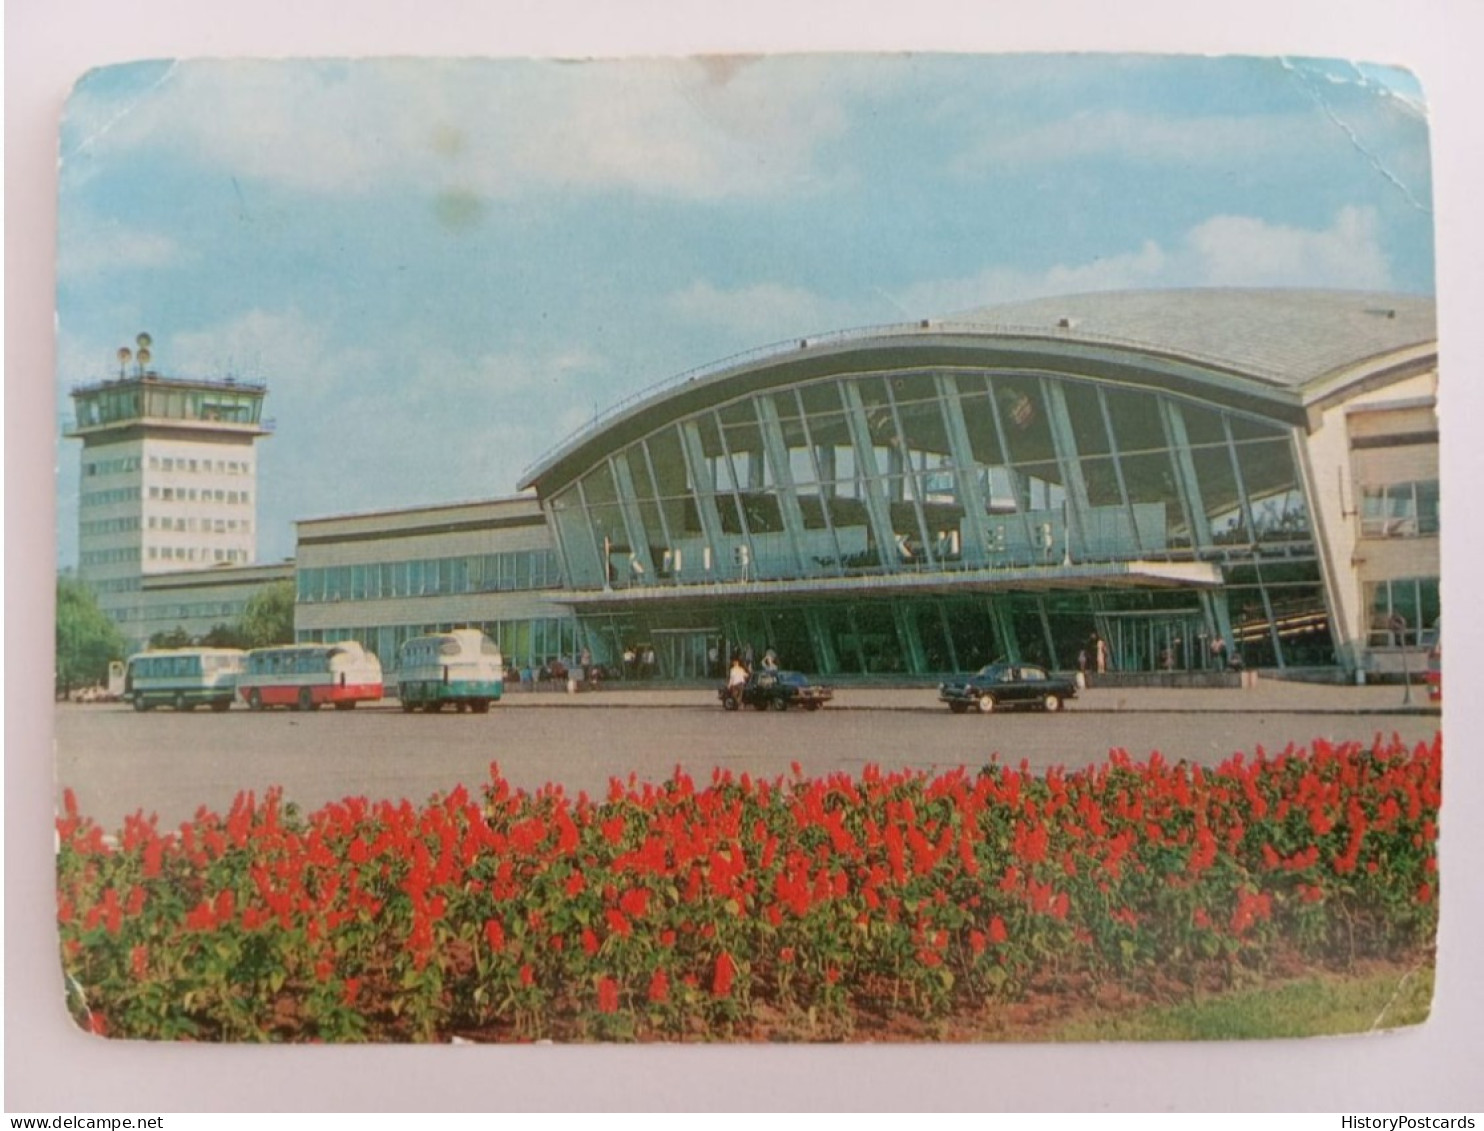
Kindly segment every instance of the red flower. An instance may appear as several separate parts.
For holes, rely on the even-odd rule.
[[[133,976],[138,979],[142,979],[147,976],[148,962],[148,951],[146,946],[139,945],[132,948],[130,958]]]
[[[343,991],[343,1000],[345,1004],[349,1005],[355,1002],[359,994],[362,983],[361,979],[355,978],[348,978],[344,980]]]
[[[619,900],[620,908],[632,918],[640,918],[645,914],[650,893],[645,889],[632,889],[625,892]]]
[[[611,932],[622,937],[628,937],[632,932],[632,928],[627,919],[619,910],[609,908],[606,912],[606,920]]]
[[[648,988],[648,1000],[653,1003],[665,1003],[668,999],[669,981],[663,969],[656,969]]]
[[[519,979],[522,986],[529,987],[534,984],[534,971],[532,965],[527,963],[520,968],[519,975]]]
[[[600,979],[598,985],[598,1008],[601,1013],[610,1014],[616,1012],[618,1008],[618,985],[612,978],[605,976]]]
[[[589,928],[583,928],[581,939],[584,951],[590,957],[596,954],[600,946],[600,943],[595,933]]]
[[[712,990],[714,996],[721,997],[729,996],[735,973],[735,965],[733,959],[727,951],[721,951],[716,961]]]
[[[488,919],[484,926],[484,932],[487,943],[492,953],[498,953],[502,951],[505,939],[502,922],[496,919]]]
[[[997,945],[1002,944],[1008,940],[1008,931],[1002,918],[997,915],[990,920],[988,932],[989,941]]]
[[[580,894],[586,886],[584,876],[579,872],[573,872],[569,877],[565,885],[565,893],[570,898],[574,897]]]

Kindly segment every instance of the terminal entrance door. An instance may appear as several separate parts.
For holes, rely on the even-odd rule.
[[[674,680],[697,680],[721,678],[725,673],[718,674],[718,667],[725,659],[722,631],[718,628],[655,629],[652,633],[659,669],[664,678]]]
[[[1209,637],[1200,609],[1175,611],[1165,610],[1155,613],[1104,614],[1098,618],[1105,627],[1104,637],[1108,642],[1112,669],[1116,671],[1182,671],[1201,670],[1207,666]]]

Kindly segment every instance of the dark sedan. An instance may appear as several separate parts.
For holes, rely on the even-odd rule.
[[[734,695],[727,687],[720,688],[718,694],[725,710],[736,710],[742,706],[749,706],[755,709],[784,711],[796,707],[811,711],[817,710],[834,696],[832,690],[824,686],[812,684],[804,674],[791,671],[759,671],[752,674],[742,687],[739,695]]]
[[[1000,709],[1020,707],[1038,707],[1048,711],[1059,711],[1068,700],[1076,697],[1077,689],[1073,680],[1051,674],[1041,667],[1024,664],[995,663],[986,666],[972,676],[953,679],[939,685],[939,698],[955,713],[964,713],[972,709],[987,713]]]

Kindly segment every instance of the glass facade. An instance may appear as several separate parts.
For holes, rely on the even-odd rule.
[[[327,567],[307,567],[297,571],[297,601],[303,604],[423,596],[557,588],[561,585],[556,556],[551,550],[532,550]]]
[[[400,646],[407,641],[420,636],[462,628],[474,628],[483,632],[499,646],[506,665],[511,668],[539,668],[549,660],[561,658],[570,668],[582,651],[582,628],[575,619],[566,617],[363,626],[318,630],[298,630],[295,638],[300,644],[352,639],[377,656],[385,673],[396,673]]]
[[[675,657],[708,656],[716,641],[776,648],[789,665],[819,672],[936,672],[963,669],[996,657],[1033,659],[1070,669],[1095,633],[1109,643],[1116,664],[1132,669],[1205,668],[1218,635],[1253,665],[1334,664],[1328,616],[1291,426],[1189,398],[1094,378],[986,369],[915,368],[834,376],[753,392],[681,417],[614,450],[571,480],[542,487],[568,585],[579,590],[612,590],[616,609],[630,590],[670,588],[672,600],[631,603],[633,611],[580,612],[607,651],[673,634]],[[900,592],[873,602],[867,584],[837,605],[824,593],[718,609],[715,597],[687,612],[684,587],[728,582],[964,574],[995,571],[996,583],[977,595],[921,597]],[[1034,581],[1035,567],[1133,562],[1209,562],[1219,566],[1227,584],[1213,591],[1050,590]],[[686,659],[669,674],[688,675]]]
[[[80,430],[144,419],[212,422],[260,426],[265,387],[253,384],[229,382],[192,382],[152,377],[111,382],[74,390],[75,429]]]

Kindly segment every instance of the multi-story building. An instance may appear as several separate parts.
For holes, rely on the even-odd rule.
[[[272,431],[261,416],[266,387],[258,383],[165,377],[148,368],[149,353],[141,347],[139,363],[130,368],[126,361],[119,378],[73,388],[75,418],[66,435],[82,441],[78,576],[94,590],[102,607],[136,643],[146,614],[143,581],[150,576],[224,566],[245,566],[256,562],[256,441]]]

